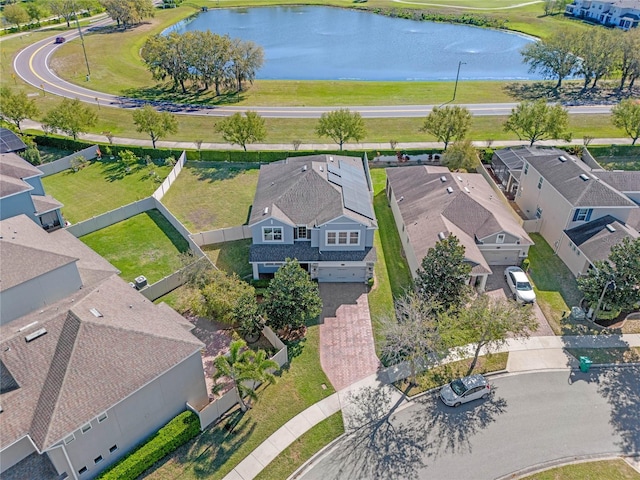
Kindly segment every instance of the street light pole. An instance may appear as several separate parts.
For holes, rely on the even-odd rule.
[[[452,101],[454,101],[456,97],[457,88],[458,84],[459,78],[460,69],[462,64],[466,64],[466,62],[460,61],[459,60],[456,77],[455,83],[453,96]]]
[[[86,65],[88,74],[87,72],[86,80],[89,81],[90,79],[90,74],[91,76],[87,55],[84,40],[83,34],[80,26],[77,13],[75,7],[75,2],[74,4],[74,14],[78,31],[81,41],[83,51]]]

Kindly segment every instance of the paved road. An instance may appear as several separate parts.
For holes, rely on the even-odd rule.
[[[98,92],[90,88],[91,82],[87,82],[87,87],[76,85],[59,78],[49,67],[50,56],[60,46],[53,43],[55,36],[39,41],[21,51],[14,59],[14,69],[17,75],[36,88],[43,89],[48,93],[70,98],[77,98],[84,102],[117,108],[135,108],[141,105],[140,101],[125,97]],[[339,108],[334,106],[318,107],[265,107],[249,106],[199,107],[195,105],[178,105],[160,101],[158,107],[177,114],[211,116],[225,116],[248,110],[256,111],[265,118],[319,118],[323,113]],[[394,106],[350,106],[349,109],[360,112],[364,118],[387,118],[424,117],[432,110],[433,105],[399,105]],[[488,103],[484,104],[464,104],[474,116],[508,115],[517,103]],[[588,106],[568,106],[569,114],[608,114],[612,105],[590,105]],[[85,29],[100,27],[108,24],[112,21],[107,18],[98,21]],[[79,35],[76,30],[63,34],[68,41],[77,39]]]
[[[500,478],[529,467],[561,459],[604,455],[637,454],[640,450],[640,396],[639,367],[607,370],[594,369],[588,374],[553,371],[495,377],[492,381],[496,391],[491,399],[468,404],[456,409],[447,408],[431,394],[388,417],[379,418],[371,406],[379,403],[367,397],[363,418],[369,418],[369,424],[337,444],[328,454],[318,460],[302,476],[303,480],[414,478],[447,480]]]

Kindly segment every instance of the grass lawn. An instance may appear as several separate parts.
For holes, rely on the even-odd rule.
[[[578,290],[575,278],[566,266],[554,252],[541,235],[534,233],[530,235],[536,245],[529,249],[529,258],[531,262],[529,273],[533,281],[536,294],[536,300],[553,330],[556,335],[569,335],[581,333],[585,333],[586,323],[577,324],[570,321],[568,314],[572,306],[578,306],[583,294]]]
[[[157,210],[151,210],[79,238],[121,271],[120,276],[127,281],[133,281],[138,275],[145,275],[149,283],[153,283],[172,273],[181,267],[178,253],[188,251],[188,243]]]
[[[246,224],[249,214],[258,180],[259,165],[242,165],[206,162],[189,162],[164,197],[163,202],[180,221],[193,233]]]
[[[612,363],[635,363],[640,362],[640,347],[633,347],[629,348],[593,348],[573,349],[575,348],[566,349],[568,353],[575,357],[577,359],[581,356],[585,356],[590,358],[595,364]]]
[[[319,328],[317,324],[309,325],[306,338],[296,345],[289,345],[290,367],[281,373],[276,384],[260,389],[257,403],[244,415],[237,408],[229,412],[219,423],[208,428],[199,436],[157,464],[144,478],[154,480],[162,480],[221,479],[270,435],[286,422],[311,405],[335,392],[322,370],[319,359]]]
[[[455,379],[466,375],[471,361],[471,358],[462,360],[435,367],[424,372],[417,377],[417,386],[409,386],[408,380],[396,382],[394,385],[409,397],[443,385]],[[479,357],[474,372],[481,374],[498,371],[505,370],[508,358],[508,352],[502,352]]]
[[[54,197],[64,205],[62,212],[65,218],[73,224],[144,198],[152,194],[159,185],[156,179],[163,180],[168,174],[172,167],[154,165],[150,166],[139,164],[134,166],[128,174],[123,163],[104,159],[91,161],[89,166],[77,172],[68,170],[43,178],[42,181],[46,192]],[[152,176],[152,172],[156,173],[157,177]]]
[[[208,245],[202,247],[203,250],[216,266],[227,273],[235,273],[241,278],[245,278],[252,275],[252,268],[248,260],[249,256],[249,248],[251,244],[251,239],[250,239]]]
[[[395,297],[401,296],[407,288],[411,287],[411,274],[404,258],[402,248],[390,208],[387,203],[385,192],[386,176],[384,169],[372,169],[371,174],[374,190],[374,207],[379,229],[375,233],[374,244],[376,248],[377,258],[375,269],[375,283],[368,296],[372,325],[376,347],[376,351],[379,357],[382,338],[381,319],[394,315],[393,303]]]
[[[521,480],[640,480],[640,474],[636,471],[622,459],[616,459],[614,460],[607,460],[579,463],[555,468],[524,477]]]
[[[294,471],[321,449],[330,443],[344,433],[344,424],[341,411],[334,414],[316,425],[296,440],[265,468],[256,478],[258,480],[280,480],[288,478]]]

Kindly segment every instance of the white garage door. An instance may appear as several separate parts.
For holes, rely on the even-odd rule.
[[[318,267],[318,282],[364,282],[366,277],[366,267]]]
[[[521,260],[519,257],[520,250],[490,250],[492,251],[483,250],[482,253],[484,257],[489,265],[519,265]]]

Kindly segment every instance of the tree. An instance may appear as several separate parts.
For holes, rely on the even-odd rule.
[[[426,118],[420,130],[431,134],[444,144],[444,149],[446,150],[450,141],[463,139],[466,135],[469,129],[471,122],[471,114],[467,108],[458,106],[447,106],[445,107],[434,107],[431,112]]]
[[[74,17],[75,13],[75,5],[74,0],[49,0],[48,6],[52,14],[58,17],[62,17],[66,20],[67,28],[70,28],[70,20]]]
[[[215,131],[222,134],[223,139],[232,144],[238,144],[247,152],[247,144],[258,142],[266,139],[266,129],[264,120],[258,113],[251,111],[246,111],[244,118],[239,112],[216,123],[215,127]]]
[[[158,112],[151,105],[146,105],[141,109],[133,111],[133,121],[138,132],[144,132],[148,134],[152,141],[153,148],[155,149],[157,140],[169,133],[173,134],[177,132],[178,128],[178,122],[176,116],[168,112]]]
[[[478,153],[476,149],[473,145],[470,139],[465,139],[464,141],[456,142],[447,150],[443,157],[443,164],[451,170],[456,170],[463,169],[469,171],[474,170],[479,163]]]
[[[33,145],[29,145],[22,155],[24,159],[33,165],[41,165],[42,161],[40,153],[36,145],[32,144]]]
[[[605,29],[599,28],[594,30],[583,31],[575,37],[573,43],[575,52],[580,58],[576,74],[584,76],[583,93],[587,88],[592,79],[593,80],[592,89],[597,88],[597,82],[603,77],[611,73],[616,63],[619,49],[613,31]]]
[[[210,318],[226,324],[234,324],[237,320],[235,309],[239,300],[246,295],[251,295],[255,296],[255,289],[250,285],[239,278],[237,274],[229,275],[222,271],[218,270],[210,270],[208,274],[206,285],[200,289],[199,294],[192,304],[192,310],[198,315]]]
[[[33,99],[29,99],[24,91],[13,93],[8,87],[3,87],[0,91],[0,118],[5,121],[12,123],[21,131],[21,122],[26,119],[35,118],[39,113],[38,109]]]
[[[43,122],[47,130],[52,131],[61,131],[68,135],[72,136],[75,141],[79,134],[85,132],[87,128],[92,127],[97,123],[97,115],[88,107],[84,105],[77,99],[72,100],[65,98],[57,107],[51,110],[45,117]]]
[[[511,300],[493,298],[485,294],[480,294],[469,304],[459,310],[455,316],[449,315],[439,323],[443,337],[454,346],[456,341],[448,339],[458,338],[462,336],[474,345],[474,356],[466,375],[470,375],[473,371],[482,350],[489,352],[504,344],[508,337],[512,336],[528,338],[529,334],[537,329],[537,322],[530,307],[524,307]]]
[[[241,340],[231,342],[229,354],[216,357],[214,364],[216,371],[214,375],[215,380],[225,377],[232,381],[237,391],[240,405],[243,412],[250,408],[250,401],[257,398],[255,390],[260,383],[266,381],[271,384],[275,383],[275,377],[270,370],[277,370],[279,367],[277,363],[266,358],[266,353],[262,350],[255,352],[248,350],[245,342]],[[249,402],[245,402],[245,397],[249,397]]]
[[[531,43],[524,47],[521,53],[524,62],[530,65],[530,72],[538,71],[547,78],[558,78],[557,83],[554,89],[560,88],[563,79],[571,75],[578,68],[579,58],[572,52],[573,38],[574,33],[566,29],[562,29],[551,34],[547,39]]]
[[[286,259],[285,264],[279,268],[264,295],[263,306],[267,324],[275,330],[286,329],[290,330],[303,327],[307,321],[317,317],[322,311],[322,301],[320,297],[317,284],[310,279],[308,274],[295,259]]]
[[[30,18],[28,12],[21,5],[17,4],[8,4],[10,5],[5,5],[3,10],[4,18],[9,24],[13,24],[19,29],[21,24],[27,23]]]
[[[468,296],[468,289],[467,285],[472,266],[465,259],[465,249],[454,235],[449,236],[437,242],[435,246],[429,249],[426,256],[422,259],[421,266],[418,270],[415,282],[416,293],[425,301],[438,302],[441,309],[447,310],[452,307],[456,308],[464,303]]]
[[[624,238],[622,242],[612,246],[607,260],[594,262],[594,268],[589,269],[587,273],[577,278],[578,287],[591,307],[596,309],[602,297],[602,305],[608,305],[612,310],[632,311],[640,301],[640,239],[634,239]]]
[[[548,139],[562,139],[568,142],[571,140],[571,133],[567,132],[568,126],[568,112],[560,105],[548,105],[544,99],[534,101],[526,101],[522,102],[514,109],[504,125],[504,130],[516,133],[520,139],[525,139],[529,141],[531,147],[536,141]]]
[[[341,151],[343,148],[343,144],[352,139],[359,142],[365,136],[366,132],[363,119],[358,112],[351,112],[349,109],[343,108],[334,111],[323,113],[320,118],[316,128],[316,133],[320,136],[326,136],[330,138],[339,145]]]
[[[215,88],[216,96],[221,95],[221,87],[228,82],[228,66],[231,55],[231,41],[228,35],[222,36],[214,34],[210,31],[202,32],[192,32],[194,35],[190,42],[189,57],[188,61],[196,73],[197,78],[204,84],[204,89],[207,90],[212,83]]]
[[[403,362],[408,362],[410,369],[410,382],[415,385],[418,371],[422,371],[430,363],[443,352],[443,343],[438,330],[437,311],[432,302],[426,302],[414,293],[410,293],[395,301],[395,317],[381,319],[383,333],[382,350],[382,356],[388,365],[393,365]]]
[[[145,42],[141,50],[141,56],[148,68],[151,72],[154,79],[159,80],[164,80],[168,75],[173,81],[173,90],[181,86],[182,93],[186,93],[186,83],[189,79],[193,78],[194,74],[188,61],[190,46],[188,42],[190,37],[173,32],[168,35],[155,35],[148,38]]]
[[[238,92],[243,91],[243,82],[248,81],[253,84],[257,70],[262,67],[264,60],[264,51],[262,47],[251,41],[246,41],[239,39],[232,40],[231,55],[231,62],[229,66],[233,78],[235,82],[235,87]]]
[[[34,1],[29,1],[31,2],[26,3],[25,8],[31,21],[35,21],[39,24],[41,19],[47,15],[47,12],[44,6],[38,2]]]
[[[626,82],[630,79],[630,89],[632,88],[634,80],[640,75],[640,29],[635,28],[625,32],[621,30],[615,30],[615,35],[617,35],[616,43],[619,45],[620,53],[616,67],[620,72],[620,80],[619,91],[623,90]]]
[[[112,19],[116,21],[118,26],[122,25],[124,29],[131,25],[139,23],[145,18],[154,17],[154,6],[152,0],[102,0],[100,2]]]
[[[255,292],[246,292],[240,295],[233,308],[233,315],[241,333],[248,339],[253,339],[253,341],[257,341],[264,326],[264,322],[263,318],[260,314],[260,308],[257,302]]]
[[[640,101],[631,99],[621,101],[618,105],[615,105],[612,109],[612,122],[616,127],[624,130],[626,134],[630,136],[634,146],[638,138],[640,138]]]

